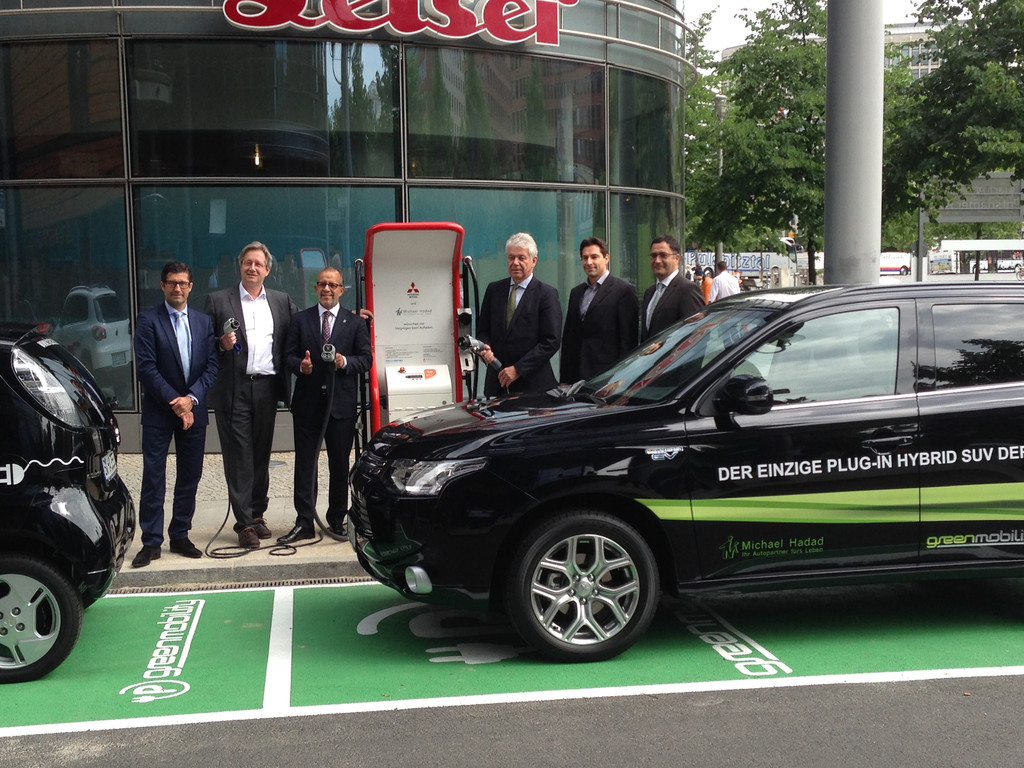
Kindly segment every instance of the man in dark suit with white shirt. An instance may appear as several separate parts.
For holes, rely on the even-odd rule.
[[[244,246],[239,256],[241,279],[240,284],[208,294],[205,312],[210,315],[219,338],[220,372],[210,394],[210,406],[215,410],[230,504],[235,518],[234,528],[241,548],[254,549],[259,547],[259,541],[272,535],[264,519],[269,500],[269,466],[278,402],[288,402],[289,381],[283,357],[291,319],[298,309],[287,293],[266,288],[264,282],[273,267],[273,258],[265,244],[254,242]],[[227,324],[230,320],[238,325],[234,331]]]
[[[561,345],[560,382],[569,384],[590,378],[605,371],[637,345],[639,306],[636,288],[630,283],[609,274],[610,254],[606,243],[597,236],[583,239],[580,245],[581,265],[588,279],[573,288],[570,294]]]
[[[171,520],[167,528],[170,551],[191,558],[201,558],[201,551],[188,539],[196,504],[196,494],[203,470],[206,430],[208,422],[207,394],[216,377],[218,364],[212,320],[206,314],[188,309],[187,302],[192,286],[192,269],[179,261],[164,266],[160,277],[164,301],[139,315],[133,342],[138,374],[143,393],[141,412],[143,471],[138,520],[142,531],[142,547],[131,563],[134,568],[144,567],[160,557],[163,534],[167,455],[172,438],[175,444],[176,468]]]
[[[344,522],[347,511],[349,463],[357,414],[359,377],[369,371],[373,359],[367,320],[340,307],[344,287],[341,274],[337,269],[325,268],[317,277],[318,304],[293,316],[286,346],[286,369],[297,377],[291,405],[295,451],[293,495],[297,519],[292,530],[277,539],[283,545],[315,537],[318,458],[321,442],[325,442],[328,456],[329,484],[327,523],[338,539],[347,538]]]
[[[669,235],[661,235],[653,240],[650,247],[651,267],[656,281],[644,294],[641,316],[641,341],[660,332],[669,326],[702,310],[705,304],[701,289],[693,282],[686,279],[679,271],[681,251],[677,240]]]
[[[477,338],[486,345],[480,357],[488,366],[483,394],[490,397],[505,393],[543,392],[558,385],[550,361],[559,348],[561,333],[561,311],[557,290],[536,278],[534,272],[538,259],[538,248],[532,236],[526,233],[516,233],[506,243],[507,266],[510,277],[490,283],[485,291],[477,324]],[[502,367],[499,371],[492,370],[490,363],[497,358]]]

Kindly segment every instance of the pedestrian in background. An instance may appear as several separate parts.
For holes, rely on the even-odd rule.
[[[740,292],[739,280],[728,270],[728,265],[725,260],[721,260],[716,264],[717,274],[712,283],[709,303],[736,294]]]

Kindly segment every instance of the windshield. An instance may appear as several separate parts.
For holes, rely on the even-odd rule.
[[[772,307],[730,303],[718,309],[708,308],[702,312],[650,339],[608,371],[588,381],[583,390],[610,404],[623,405],[642,405],[664,399],[711,364],[719,357],[766,323],[778,310]]]

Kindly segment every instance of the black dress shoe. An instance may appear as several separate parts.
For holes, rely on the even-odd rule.
[[[190,558],[196,559],[202,557],[202,552],[186,537],[184,538],[170,541],[169,546],[170,551],[184,556]]]
[[[300,525],[296,525],[293,529],[286,534],[278,537],[277,542],[283,544],[290,544],[302,540],[315,538],[316,534],[312,529],[306,528]]]
[[[133,568],[138,568],[148,566],[152,560],[159,559],[161,555],[161,550],[160,546],[148,546],[144,545],[134,558],[131,564]]]
[[[331,525],[330,530],[334,539],[343,542],[349,540],[348,530],[346,525],[342,524],[343,525]]]

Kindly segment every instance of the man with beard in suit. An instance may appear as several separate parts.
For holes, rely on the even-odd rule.
[[[344,521],[347,511],[349,463],[356,423],[359,377],[369,371],[373,359],[367,320],[340,307],[339,302],[344,292],[341,272],[331,267],[319,272],[316,284],[319,304],[297,313],[292,320],[286,347],[286,368],[297,377],[291,405],[295,451],[293,494],[297,518],[292,530],[277,539],[283,544],[314,538],[318,458],[321,443],[326,442],[329,470],[327,523],[338,540],[348,539]]]
[[[273,266],[273,258],[265,244],[254,242],[244,246],[239,256],[241,279],[240,284],[208,294],[205,311],[212,317],[215,333],[219,334],[220,371],[209,398],[211,407],[215,410],[229,499],[235,519],[234,527],[241,548],[259,549],[259,541],[272,535],[264,519],[269,500],[269,466],[278,402],[288,402],[289,382],[284,360],[284,351],[291,319],[298,309],[287,293],[267,288],[263,285]],[[238,323],[237,330],[230,330],[229,320]]]
[[[573,288],[570,294],[561,347],[560,382],[568,384],[589,379],[609,368],[637,345],[639,306],[637,291],[631,283],[611,275],[609,270],[610,256],[607,244],[597,236],[583,239],[579,247],[582,266],[588,280]]]
[[[543,392],[558,385],[550,361],[559,348],[561,332],[561,311],[557,290],[536,278],[534,270],[538,261],[538,249],[534,238],[525,232],[511,235],[506,244],[506,255],[509,278],[490,283],[485,291],[477,324],[477,338],[486,345],[480,356],[487,366],[484,394],[489,397],[507,393]],[[503,367],[497,373],[489,365],[496,358]]]
[[[651,268],[657,282],[645,291],[641,316],[641,341],[660,332],[669,326],[702,310],[705,304],[701,290],[691,281],[685,279],[679,272],[680,258],[680,247],[676,239],[669,235],[662,235],[653,240],[650,247]]]

